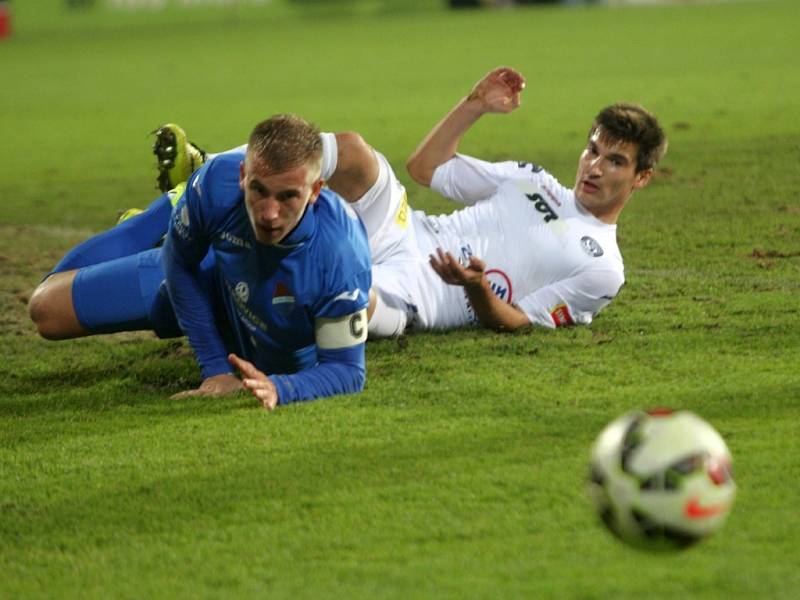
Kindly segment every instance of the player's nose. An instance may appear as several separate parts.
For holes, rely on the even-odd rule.
[[[275,200],[271,198],[268,198],[263,201],[259,207],[258,216],[261,221],[266,222],[273,221],[278,218],[279,210],[279,203]]]

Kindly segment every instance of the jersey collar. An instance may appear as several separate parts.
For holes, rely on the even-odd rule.
[[[295,228],[280,242],[273,247],[290,250],[299,247],[306,243],[312,237],[316,224],[316,218],[314,208],[315,205],[309,203],[306,207],[304,214]]]

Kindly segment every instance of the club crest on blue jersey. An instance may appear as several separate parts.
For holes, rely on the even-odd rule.
[[[292,311],[295,305],[295,298],[287,285],[283,282],[277,282],[273,291],[272,302],[273,309],[279,314],[284,317],[288,316]]]

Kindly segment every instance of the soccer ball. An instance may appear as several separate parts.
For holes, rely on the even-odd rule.
[[[628,413],[611,422],[598,436],[591,453],[589,491],[601,520],[612,533],[624,542],[640,548],[659,551],[678,550],[692,545],[713,533],[722,526],[731,508],[736,490],[732,475],[730,452],[720,434],[705,421],[691,412],[658,409],[646,412],[636,411]]]

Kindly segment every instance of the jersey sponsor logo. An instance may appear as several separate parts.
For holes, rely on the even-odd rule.
[[[502,271],[498,269],[489,269],[485,271],[485,275],[488,281],[491,290],[498,298],[510,304],[512,301],[513,290],[510,278]]]
[[[583,236],[580,241],[581,241],[581,246],[586,253],[590,256],[595,257],[599,257],[603,256],[604,252],[601,246],[596,240],[589,236]]]
[[[249,286],[244,282],[240,282],[233,286],[226,280],[224,283],[228,292],[233,299],[238,316],[240,320],[251,332],[257,329],[266,332],[268,328],[267,324],[246,305],[247,299],[249,299]]]
[[[239,300],[244,303],[248,302],[249,298],[249,287],[246,282],[240,281],[235,285],[234,289],[234,293]]]
[[[556,327],[569,326],[574,324],[572,317],[566,304],[562,303],[552,308],[550,314]]]
[[[235,246],[249,249],[253,246],[249,242],[227,231],[224,231],[219,234],[219,240],[227,242]]]
[[[529,162],[519,161],[517,164],[518,168],[525,170],[529,170],[533,173],[540,173],[544,168],[534,163]]]
[[[338,349],[356,346],[365,342],[367,337],[367,322],[366,307],[358,312],[339,317],[332,318],[318,317],[315,321],[315,340],[319,349]]]
[[[402,229],[406,229],[408,225],[408,205],[406,193],[404,192],[397,211],[394,218],[395,223]]]
[[[545,223],[552,221],[558,220],[558,216],[552,208],[547,202],[544,197],[537,193],[530,194],[529,192],[524,195],[534,204],[535,209],[543,215]]]
[[[343,292],[336,296],[333,300],[335,301],[342,300],[351,301],[355,301],[358,297],[360,293],[360,288],[357,288],[351,292]]]

